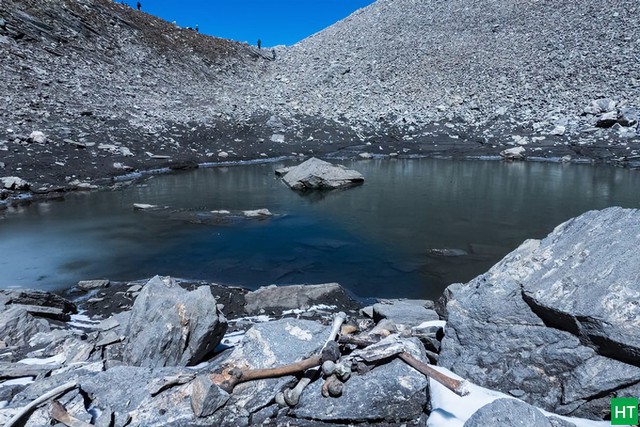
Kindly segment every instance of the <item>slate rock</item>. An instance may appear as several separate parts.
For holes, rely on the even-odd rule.
[[[326,398],[321,395],[322,379],[318,380],[309,385],[302,395],[299,404],[291,410],[295,418],[326,422],[338,422],[347,420],[351,423],[370,422],[395,422],[412,421],[418,419],[425,410],[428,398],[428,379],[399,359],[393,359],[387,363],[372,367],[370,371],[364,374],[354,374],[345,382],[342,395],[337,398]],[[422,345],[416,338],[405,340],[408,350],[413,356],[426,363],[426,359]]]
[[[507,149],[504,150],[500,152],[500,155],[506,160],[524,160],[525,158],[525,154],[526,150],[524,147],[518,146],[520,147],[515,147]]]
[[[50,292],[33,290],[0,290],[0,306],[4,304],[8,305],[13,304],[19,304],[37,306],[56,308],[67,314],[73,314],[77,313],[77,308],[74,303],[64,298]]]
[[[78,282],[78,288],[79,288],[86,291],[90,290],[97,289],[105,288],[109,286],[110,282],[109,280],[91,280],[87,281],[82,281]]]
[[[224,316],[217,308],[216,301],[207,285],[190,292],[183,289],[172,280],[163,281],[159,276],[154,276],[144,287],[135,301],[131,311],[131,316],[124,335],[128,337],[124,361],[130,365],[155,367],[195,365],[211,353],[220,342],[227,328],[227,322]]]
[[[377,322],[383,319],[388,319],[392,321],[397,325],[403,325],[406,327],[415,327],[426,321],[439,320],[439,316],[434,310],[425,308],[423,305],[414,303],[410,301],[396,300],[389,300],[384,303],[378,303],[373,305],[373,319]]]
[[[113,412],[116,425],[125,425],[130,418],[129,425],[146,426],[159,426],[174,425],[205,426],[216,425],[211,418],[195,418],[189,398],[191,384],[178,384],[152,396],[151,391],[158,380],[162,378],[193,374],[184,368],[150,368],[126,366],[119,366],[79,380],[83,390],[91,397],[93,406],[102,411],[106,409]]]
[[[477,411],[465,422],[464,427],[485,427],[490,426],[519,427],[553,427],[549,419],[538,409],[526,403],[513,399],[508,399],[498,399],[484,406]]]
[[[293,189],[303,191],[313,189],[334,189],[364,183],[364,177],[357,171],[347,169],[341,166],[337,166],[325,161],[312,157],[299,165],[294,167],[282,178],[285,183]]]
[[[32,131],[28,138],[29,143],[30,142],[40,144],[46,144],[48,140],[46,136],[43,132],[39,131]]]
[[[601,211],[592,211],[558,226],[551,237],[546,239],[538,251],[537,270],[531,272],[523,283],[523,294],[526,302],[545,323],[577,335],[601,354],[618,360],[636,364],[640,353],[640,304],[633,303],[640,300],[640,285],[637,267],[640,263],[640,253],[636,250],[640,244],[640,235],[629,231],[637,229],[640,219],[640,211],[617,208],[611,208]]]
[[[3,188],[9,190],[21,190],[25,191],[30,188],[30,184],[25,180],[18,177],[13,176],[1,177],[0,180]]]
[[[640,369],[631,357],[639,351],[640,308],[631,302],[640,299],[640,287],[635,266],[640,265],[640,254],[636,249],[640,241],[640,235],[632,232],[640,222],[640,211],[617,208],[610,208],[602,211],[591,211],[560,225],[542,241],[528,240],[484,274],[465,284],[453,284],[445,292],[447,324],[439,360],[440,365],[477,384],[507,393],[511,390],[523,390],[522,400],[555,413],[601,420],[609,411],[608,399],[637,385],[640,380]]]
[[[37,318],[28,313],[24,308],[18,307],[10,307],[0,313],[0,340],[4,341],[9,346],[16,346],[20,347],[28,345],[30,338],[40,332],[50,332],[50,328],[49,324],[46,320]]]
[[[191,401],[191,406],[194,412],[197,417],[206,417],[213,414],[229,400],[229,393],[223,390],[214,383],[209,375],[200,375],[192,382]]]
[[[257,314],[263,312],[273,312],[280,313],[284,310],[307,308],[318,304],[331,305],[335,305],[342,309],[346,306],[357,306],[357,304],[340,284],[336,283],[326,283],[328,284],[279,286],[273,285],[259,288],[258,290],[245,294],[245,298],[246,304],[245,309],[248,314]]]
[[[298,319],[281,319],[281,320],[257,324],[247,331],[240,346],[236,347],[224,365],[248,367],[252,369],[271,368],[295,362],[317,353],[327,339],[330,328],[317,322]],[[295,384],[295,377],[291,376],[259,380],[242,383],[236,386],[226,406],[215,413],[213,417],[221,423],[224,419],[230,425],[247,421],[249,414],[259,410],[272,402],[277,392],[282,390],[285,386]]]
[[[640,116],[640,112],[634,108],[623,107],[618,112],[618,116],[617,120],[620,125],[627,127],[633,126],[637,124]]]
[[[618,120],[618,115],[616,111],[611,111],[600,115],[597,120],[595,126],[602,128],[609,128],[616,124]]]

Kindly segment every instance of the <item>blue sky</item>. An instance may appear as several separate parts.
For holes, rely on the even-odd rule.
[[[141,0],[142,10],[171,22],[176,21],[177,25],[194,27],[197,23],[201,32],[210,35],[255,44],[259,37],[264,47],[282,44],[290,45],[346,17],[354,11],[370,4],[375,0],[180,0]],[[135,7],[136,1],[126,0],[128,4]]]

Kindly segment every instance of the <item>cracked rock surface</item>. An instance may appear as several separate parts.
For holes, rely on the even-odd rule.
[[[592,211],[559,225],[546,239],[527,241],[487,272],[468,283],[451,285],[445,292],[447,320],[439,364],[478,384],[508,393],[532,404],[560,414],[597,419],[603,419],[610,411],[609,398],[634,394],[640,384],[640,369],[637,356],[637,333],[640,316],[637,300],[640,292],[637,270],[640,260],[636,248],[640,240],[635,232],[640,216],[639,210],[610,208],[602,211]]]

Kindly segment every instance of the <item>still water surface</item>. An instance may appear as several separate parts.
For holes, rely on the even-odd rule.
[[[594,166],[420,159],[416,160],[373,160],[342,163],[364,173],[366,184],[344,191],[303,196],[288,189],[272,172],[285,163],[260,164],[203,169],[187,173],[156,176],[123,191],[71,195],[63,202],[38,203],[7,214],[0,222],[0,288],[25,287],[52,290],[67,288],[84,279],[107,278],[114,280],[140,279],[157,274],[200,279],[253,288],[266,284],[319,283],[337,281],[360,296],[436,298],[449,283],[468,280],[483,272],[527,238],[542,238],[561,222],[589,210],[612,206],[639,207],[640,174],[636,171]],[[224,226],[196,225],[134,211],[132,203],[146,203],[206,211],[221,209],[236,210],[267,208],[279,216],[263,221],[250,221]],[[429,249],[461,249],[469,255],[454,257],[440,257],[429,254]]]

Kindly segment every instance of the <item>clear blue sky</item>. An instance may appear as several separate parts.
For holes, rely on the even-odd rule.
[[[200,32],[210,35],[255,44],[259,37],[265,47],[282,44],[291,45],[346,17],[353,12],[374,2],[374,0],[179,0],[141,0],[142,10],[184,27],[194,27],[198,23]],[[137,0],[125,0],[130,6],[135,7]]]

